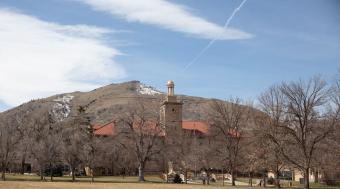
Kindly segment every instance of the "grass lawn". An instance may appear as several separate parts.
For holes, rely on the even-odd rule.
[[[125,177],[125,178],[117,176],[104,176],[95,178],[95,183],[90,183],[91,178],[87,177],[83,177],[77,178],[77,182],[73,183],[71,181],[71,177],[66,176],[62,177],[55,177],[54,182],[50,182],[48,177],[46,180],[48,181],[39,181],[40,177],[35,175],[7,175],[7,181],[0,181],[0,189],[42,189],[46,188],[53,189],[132,189],[136,188],[141,189],[202,189],[204,188],[213,189],[217,188],[224,189],[240,188],[245,189],[261,189],[258,186],[254,187],[241,186],[233,187],[227,184],[223,187],[221,182],[212,183],[211,185],[187,184],[170,184],[166,183],[157,176],[146,176],[147,182],[142,183],[138,183],[137,177]],[[319,188],[317,189],[327,188],[340,189],[340,187],[327,187],[323,185],[318,184],[318,185],[311,183],[311,188]],[[292,188],[298,189],[303,187],[297,183],[294,183]],[[282,183],[285,189],[286,185]]]
[[[260,187],[248,187],[236,186],[238,187],[215,185],[208,186],[198,185],[172,184],[160,183],[94,183],[78,182],[74,183],[68,182],[46,182],[24,181],[0,181],[0,188],[9,189],[46,189],[44,188],[53,189],[132,189],[136,188],[141,189],[223,189],[221,188],[228,189],[236,188],[243,189],[260,189]],[[323,186],[319,189],[324,188]]]
[[[120,176],[99,176],[94,178],[95,182],[101,182],[122,183],[136,183],[138,182],[138,178],[134,176],[128,176],[124,177]],[[40,181],[40,177],[36,175],[18,175],[20,174],[12,175],[8,174],[7,176],[6,174],[6,180],[11,181]],[[160,177],[155,175],[151,176],[148,175],[144,178],[148,181],[158,183],[164,182]],[[64,176],[62,177],[53,177],[53,181],[58,182],[71,182],[73,177],[69,176]],[[91,181],[91,177],[76,177],[76,181],[79,182],[89,182]],[[50,177],[45,177],[46,181],[50,181]]]
[[[0,182],[0,188],[11,189],[42,189],[46,188],[51,189],[132,189],[136,188],[141,189],[199,189],[208,188],[212,189],[217,188],[222,188],[222,186],[214,186],[192,185],[179,184],[151,183],[92,183],[76,182],[78,183],[62,182],[40,182],[24,181],[26,182],[20,181],[7,181],[3,182]],[[226,186],[225,189],[233,188],[235,187]],[[250,187],[237,187],[247,189]]]

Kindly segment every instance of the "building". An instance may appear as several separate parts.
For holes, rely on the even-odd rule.
[[[161,131],[159,137],[161,142],[165,144],[162,152],[165,153],[155,158],[157,160],[150,160],[146,168],[147,171],[152,172],[169,172],[169,162],[171,165],[171,169],[178,170],[182,165],[179,159],[182,148],[179,146],[185,145],[182,138],[188,138],[188,136],[195,136],[198,138],[202,139],[209,134],[209,126],[207,122],[203,121],[183,120],[182,116],[183,110],[183,103],[179,100],[175,94],[174,90],[175,86],[174,82],[171,80],[167,82],[167,94],[164,101],[160,104],[160,108],[159,113],[162,132]],[[98,125],[93,126],[95,136],[104,136],[104,137],[117,135],[120,131],[121,128],[118,123],[114,120],[109,122],[102,125]],[[152,121],[150,121],[150,127],[152,127]]]
[[[175,88],[174,82],[170,80],[167,83],[168,90],[167,95],[164,101],[160,106],[160,119],[164,126],[165,126],[164,131],[165,129],[164,135],[166,139],[169,144],[176,143],[176,138],[180,137],[184,133],[194,133],[198,135],[205,135],[209,134],[209,126],[206,121],[182,120],[182,111],[183,103],[178,100],[174,92],[174,86]],[[97,136],[111,136],[116,134],[117,123],[113,120],[104,124],[95,124],[94,129],[94,134]]]

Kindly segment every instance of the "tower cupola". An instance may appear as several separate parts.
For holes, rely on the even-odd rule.
[[[174,86],[175,86],[173,81],[171,80],[170,79],[167,83],[168,90],[168,94],[166,95],[170,96],[174,96]]]

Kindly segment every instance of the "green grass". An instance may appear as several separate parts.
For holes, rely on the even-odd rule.
[[[133,189],[137,188],[140,189],[232,189],[236,188],[241,189],[262,189],[259,187],[246,187],[238,186],[234,187],[230,186],[212,185],[208,186],[198,185],[174,184],[158,183],[94,183],[78,182],[74,183],[68,182],[44,182],[24,181],[26,182],[20,181],[6,181],[4,182],[0,181],[0,188],[13,189],[46,189],[44,188],[53,189],[110,189]],[[300,187],[296,187],[295,189],[302,188]],[[323,186],[319,189],[324,188]]]
[[[328,186],[324,184],[318,183],[316,183],[310,182],[310,187],[313,188],[340,188],[340,186],[336,187],[332,186]],[[294,187],[292,188],[297,187],[303,188],[303,184],[301,184],[297,181],[292,181],[292,185]],[[288,186],[288,181],[282,181],[280,182],[282,187],[287,187],[288,189],[289,184]]]
[[[250,187],[238,187],[224,186],[226,187],[218,186],[189,185],[181,184],[177,184],[155,183],[89,183],[79,182],[75,183],[65,182],[35,182],[29,181],[25,182],[15,181],[7,181],[5,182],[0,182],[0,188],[13,189],[46,189],[44,188],[53,189],[110,189],[136,189],[134,188],[143,189],[228,189],[237,188],[250,189]],[[251,188],[254,189],[261,189],[256,187]]]
[[[95,182],[102,182],[123,183],[131,183],[138,182],[138,178],[135,176],[128,176],[124,177],[120,176],[98,176],[94,178]],[[11,174],[7,174],[6,176],[6,180],[11,181],[40,181],[40,176],[36,175],[26,175],[14,174],[16,175]],[[159,176],[155,175],[146,175],[145,177],[146,181],[151,182],[160,183],[164,182]],[[53,181],[59,182],[71,182],[73,177],[69,176],[64,176],[62,177],[53,177]],[[76,181],[79,182],[91,182],[91,177],[83,176],[81,177],[76,177]],[[45,177],[45,181],[50,181],[50,177]]]
[[[137,177],[133,176],[124,177],[120,176],[103,176],[95,177],[95,183],[90,183],[92,178],[88,177],[80,177],[76,178],[76,182],[74,183],[71,182],[72,178],[69,176],[58,177],[54,177],[53,182],[50,182],[49,177],[46,177],[46,181],[40,181],[40,177],[36,175],[23,175],[15,174],[17,175],[6,174],[7,181],[4,182],[0,182],[0,188],[13,189],[31,189],[35,188],[40,189],[44,188],[59,189],[63,188],[68,189],[90,189],[94,188],[113,189],[132,189],[136,188],[143,189],[175,189],[179,188],[188,189],[200,189],[206,188],[213,189],[217,188],[224,189],[240,188],[247,189],[259,189],[262,187],[256,186],[252,187],[244,186],[238,186],[234,187],[227,183],[223,187],[221,181],[217,181],[216,183],[212,183],[208,186],[206,185],[204,186],[200,184],[177,184],[167,183],[162,180],[158,175],[148,175],[144,178],[148,181],[139,184]],[[310,183],[311,188],[320,189],[324,188],[335,189],[340,189],[340,187],[331,187],[320,184]],[[304,187],[297,182],[293,182],[293,187],[289,187],[293,189],[299,189]],[[282,188],[288,188],[288,181],[281,181]],[[238,178],[237,181],[248,183],[248,178]],[[273,186],[269,186],[268,188],[273,188]]]
[[[249,182],[249,178],[245,177],[239,177],[235,180],[242,182],[247,183]],[[255,182],[260,179],[254,178],[253,178],[252,181],[253,183],[257,183]]]

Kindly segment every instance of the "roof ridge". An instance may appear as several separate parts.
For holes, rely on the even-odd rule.
[[[113,121],[106,122],[106,123],[102,125],[98,128],[95,130],[99,130],[108,125],[111,123],[115,122],[115,120],[111,120]]]
[[[182,120],[182,122],[206,122],[207,123],[209,121],[203,120]]]

